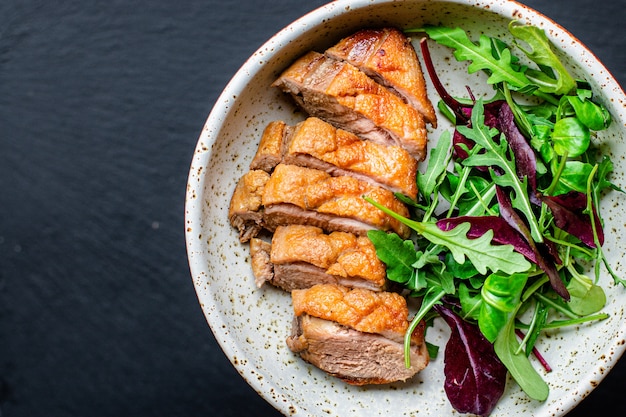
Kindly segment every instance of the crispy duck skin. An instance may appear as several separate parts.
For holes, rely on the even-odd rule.
[[[312,212],[316,214],[336,216],[342,218],[357,220],[380,230],[396,232],[400,237],[407,238],[410,234],[410,229],[405,225],[372,205],[362,197],[366,196],[406,218],[409,214],[407,207],[395,197],[393,193],[380,187],[373,186],[368,183],[349,176],[332,177],[324,171],[292,165],[282,164],[277,165],[264,187],[262,203],[267,211],[272,205],[288,204],[293,205],[303,210]],[[340,229],[328,230],[335,231]]]
[[[377,257],[375,248],[369,239],[344,232],[333,232],[326,235],[320,227],[301,225],[279,226],[275,231],[270,242],[256,242],[261,239],[252,239],[250,248],[256,285],[260,287],[266,282],[288,291],[307,288],[320,283],[333,283],[351,287],[366,288],[376,292],[386,288],[386,267]]]
[[[413,107],[349,63],[335,60],[312,50],[300,58],[279,76],[272,85],[292,95],[297,104],[311,116],[318,117],[338,127],[352,132],[364,138],[381,143],[402,146],[419,161],[423,160],[426,154],[427,134],[424,120],[421,114]]]
[[[321,284],[307,289],[291,291],[295,318],[293,322],[291,335],[287,339],[288,347],[307,361],[327,372],[353,385],[380,384],[407,380],[427,366],[429,359],[424,338],[425,327],[423,322],[412,332],[410,353],[411,367],[407,369],[404,364],[403,337],[408,328],[408,310],[405,299],[397,293],[387,292],[374,292],[362,289],[349,289],[339,285]]]
[[[376,229],[372,225],[360,219],[355,219],[327,213],[322,213],[312,210],[304,209],[290,203],[279,203],[266,207],[258,203],[262,198],[263,188],[270,177],[269,173],[262,170],[253,170],[243,175],[240,179],[231,198],[231,202],[228,216],[232,226],[238,230],[240,242],[245,243],[260,234],[264,229],[272,233],[277,227],[294,224],[317,226],[328,232],[339,231],[349,232],[361,236],[365,236],[369,230]]]
[[[258,235],[263,229],[273,232],[277,227],[292,224],[317,226],[327,232],[342,231],[364,236],[369,230],[376,229],[394,231],[404,238],[409,237],[410,229],[364,200],[362,195],[367,195],[375,201],[404,216],[408,216],[408,210],[391,192],[351,177],[331,177],[327,172],[290,165],[279,164],[271,174],[261,170],[250,170],[240,178],[231,197],[228,215],[231,225],[239,231],[239,239],[243,244]]]
[[[265,186],[270,178],[270,174],[262,170],[250,170],[240,178],[231,197],[228,214],[231,225],[237,229],[239,233],[239,238],[242,243],[247,242],[264,228],[264,214],[262,204],[262,199]]]
[[[232,196],[228,213],[230,222],[238,231],[240,242],[250,242],[251,265],[257,288],[267,283],[290,292],[294,314],[291,333],[286,342],[290,350],[323,371],[353,385],[383,384],[409,380],[429,364],[429,358],[424,337],[425,325],[422,320],[410,336],[410,368],[405,367],[404,337],[409,327],[407,299],[391,289],[393,282],[387,280],[384,266],[366,232],[374,229],[397,233],[403,239],[409,238],[411,229],[366,201],[367,197],[403,217],[409,217],[409,209],[394,194],[401,193],[414,200],[417,196],[417,164],[425,159],[427,150],[427,122],[436,128],[436,113],[426,94],[426,85],[417,56],[409,38],[396,28],[359,30],[322,53],[312,51],[299,58],[271,84],[289,95],[309,117],[292,127],[281,121],[270,122],[266,127],[249,171],[241,177]]]
[[[340,324],[363,332],[380,334],[392,340],[402,342],[409,325],[408,318],[408,309],[406,301],[400,294],[393,292],[375,292],[363,289],[350,289],[341,285],[322,284],[306,289],[292,291],[292,302],[295,316],[306,314],[319,318],[336,322]],[[419,335],[415,335],[417,344],[421,342]]]
[[[435,110],[427,95],[426,84],[419,59],[409,37],[396,28],[383,28],[379,29],[367,29],[361,30],[343,39],[325,52],[330,57],[348,62],[358,68],[376,81],[389,88],[418,110],[427,122],[436,128],[437,122]]]
[[[262,134],[258,148],[249,168],[252,170],[263,170],[269,173],[283,160],[283,144],[287,131],[288,126],[284,121],[276,120],[267,124]]]
[[[337,128],[315,117],[310,117],[292,127],[280,121],[270,122],[264,130],[258,151],[250,165],[251,169],[263,169],[269,172],[280,162],[323,170],[334,176],[350,175],[354,177],[405,195],[413,199],[417,196],[416,178],[418,163],[406,150],[398,146],[388,146],[362,139],[350,132]]]

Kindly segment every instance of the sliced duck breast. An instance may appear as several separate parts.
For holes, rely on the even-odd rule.
[[[374,292],[363,289],[349,289],[339,285],[321,284],[307,289],[291,291],[292,301],[295,315],[291,333],[287,340],[288,347],[307,361],[324,371],[353,385],[382,384],[406,380],[412,377],[427,366],[429,359],[424,338],[424,322],[420,323],[411,336],[410,360],[412,364],[408,369],[405,365],[403,340],[409,324],[407,302],[400,294],[389,292]]]
[[[255,238],[251,240],[250,248],[256,285],[260,287],[266,282],[288,291],[306,288],[322,283],[334,283],[350,287],[366,288],[375,291],[382,291],[386,285],[386,267],[377,257],[375,247],[367,237],[360,237],[350,233],[340,232],[324,233],[321,228],[303,225],[279,226],[275,231],[270,243]]]
[[[428,123],[436,127],[437,121],[435,110],[427,95],[426,83],[418,57],[409,37],[398,29],[389,27],[378,29],[363,29],[343,39],[324,53],[337,60],[342,60],[350,63],[381,84],[389,88],[420,112]]]
[[[325,55],[313,51],[304,55],[278,77],[272,85],[292,95],[297,104],[311,116],[318,117],[342,129],[350,131],[364,138],[381,143],[402,146],[419,161],[425,159],[426,151],[427,133],[422,115],[413,107],[349,63],[333,59]]]
[[[407,207],[395,197],[393,193],[386,189],[372,185],[368,183],[349,176],[334,177],[324,171],[281,163],[277,165],[264,187],[262,201],[266,214],[273,205],[289,204],[316,215],[326,215],[355,220],[369,225],[370,229],[374,228],[386,231],[393,231],[403,238],[407,238],[410,233],[410,229],[399,221],[366,201],[364,197],[368,197],[379,204],[404,217],[408,217],[409,213]],[[343,229],[325,230],[331,232]]]
[[[277,120],[268,123],[262,133],[257,151],[249,166],[250,170],[263,170],[269,173],[283,160],[283,143],[289,127],[284,121]]]
[[[268,124],[263,133],[258,150],[250,166],[253,169],[264,169],[270,172],[279,162],[322,170],[333,176],[349,175],[378,186],[384,187],[393,192],[399,192],[413,199],[417,197],[416,175],[419,163],[405,150],[398,146],[389,146],[367,140],[363,140],[353,133],[337,128],[316,117],[310,117],[292,127],[280,121],[273,121]]]
[[[262,205],[263,192],[266,184],[270,178],[270,174],[262,170],[251,170],[244,174],[239,180],[231,197],[228,216],[231,225],[239,231],[239,240],[243,243],[247,242],[253,237],[257,236],[260,231],[265,227],[264,212]]]
[[[277,203],[263,208],[262,220],[264,228],[272,232],[278,227],[292,224],[316,226],[328,233],[335,231],[340,231],[352,233],[359,236],[366,236],[368,231],[376,228],[375,226],[361,219],[355,218],[350,218],[328,213],[322,213],[302,208],[290,203]]]
[[[365,236],[369,230],[376,229],[395,232],[403,238],[408,238],[411,230],[400,222],[372,205],[362,197],[366,196],[404,217],[408,217],[408,208],[390,191],[349,176],[333,177],[323,171],[280,163],[271,174],[261,170],[251,170],[244,174],[238,182],[232,195],[229,210],[229,218],[231,225],[239,231],[239,239],[243,244],[258,235],[263,229],[274,232],[277,227],[293,224],[317,226],[327,232],[342,231]]]

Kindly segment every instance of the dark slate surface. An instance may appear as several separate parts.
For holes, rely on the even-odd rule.
[[[220,1],[216,0],[188,1],[67,0],[59,2],[39,0],[3,0],[0,4],[0,415],[15,417],[54,416],[215,416],[280,415],[246,384],[223,355],[202,316],[189,275],[184,242],[183,206],[187,171],[199,132],[220,91],[248,56],[280,28],[325,1]],[[626,84],[624,1],[571,0],[529,1],[525,2],[555,19],[590,47],[622,83]],[[626,373],[626,363],[622,361],[571,416],[626,414],[622,383]]]

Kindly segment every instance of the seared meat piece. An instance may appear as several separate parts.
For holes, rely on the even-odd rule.
[[[386,281],[386,267],[378,258],[372,242],[366,237],[358,237],[351,233],[337,232],[326,234],[319,227],[299,225],[279,226],[275,231],[271,243],[252,238],[250,247],[254,275],[257,286],[262,286],[264,282],[268,282],[287,291],[306,288],[322,283],[335,283],[350,287],[366,288],[375,291],[384,289]]]
[[[272,85],[292,95],[294,99],[309,115],[318,117],[338,127],[352,132],[364,138],[384,144],[401,145],[419,161],[425,158],[426,151],[427,133],[422,115],[413,107],[349,63],[335,60],[317,52],[312,51],[304,55],[285,71],[280,76]]]
[[[352,233],[361,236],[365,236],[369,230],[376,229],[372,225],[361,220],[344,217],[332,214],[322,213],[301,208],[295,205],[288,203],[279,203],[263,208],[263,225],[268,231],[273,231],[278,227],[292,224],[309,225],[321,228],[326,232],[341,231]]]
[[[317,221],[327,224],[328,216],[351,220],[369,225],[369,229],[375,228],[386,231],[394,231],[403,238],[408,238],[411,229],[372,205],[362,197],[366,196],[406,218],[409,214],[407,207],[396,198],[392,192],[348,176],[333,177],[324,171],[284,164],[278,164],[264,187],[262,202],[266,214],[272,214],[272,206],[288,204],[296,207],[303,211],[308,211],[314,214],[319,220],[312,219],[313,223],[307,221],[289,221],[289,223],[308,224],[324,228]],[[266,223],[269,227],[287,224],[280,217],[271,219],[266,217]],[[339,229],[330,224],[324,229],[329,232],[340,230],[342,225],[338,223]],[[269,223],[278,219],[281,223]],[[353,232],[350,228],[342,230]]]
[[[327,172],[291,165],[279,164],[271,175],[263,170],[252,170],[243,175],[236,187],[231,199],[229,211],[229,219],[233,227],[239,230],[240,242],[247,242],[264,228],[272,232],[279,226],[294,224],[317,226],[328,232],[343,231],[362,236],[366,235],[368,230],[377,229],[394,232],[406,239],[410,233],[410,229],[364,200],[362,196],[369,196],[375,201],[406,218],[408,215],[407,207],[394,197],[392,192],[348,176],[332,177]]]
[[[412,198],[416,198],[417,193],[416,176],[418,163],[406,150],[398,146],[387,146],[367,140],[362,140],[354,134],[345,130],[336,128],[318,118],[311,117],[296,126],[293,130],[293,134],[288,136],[285,144],[286,148],[284,162],[326,170],[333,175],[351,175],[358,178],[389,189],[394,192],[400,192]]]
[[[405,150],[398,146],[388,146],[362,139],[350,132],[337,128],[315,117],[310,117],[293,127],[287,125],[281,121],[273,121],[268,124],[263,133],[258,150],[250,166],[251,169],[262,169],[270,172],[279,162],[322,170],[334,176],[348,175],[387,188],[393,192],[400,192],[415,200],[417,193],[416,176],[419,163]]]
[[[418,57],[409,37],[396,28],[384,28],[380,29],[365,29],[357,32],[343,39],[324,53],[335,59],[347,61],[381,84],[389,88],[418,110],[423,116],[426,121],[436,127],[436,114],[432,104],[427,95],[426,84]]]
[[[351,289],[338,285],[325,284],[316,286],[303,290],[292,291],[292,300],[295,316],[306,314],[335,322],[363,332],[380,334],[395,341],[402,342],[408,326],[408,309],[405,298],[394,292],[377,292],[361,289]]]
[[[274,269],[270,259],[271,243],[256,237],[250,238],[250,244],[251,264],[256,286],[260,288],[265,282],[272,282],[274,275]]]
[[[283,160],[283,146],[284,138],[287,133],[286,131],[288,127],[284,121],[271,121],[266,127],[263,132],[258,149],[250,165],[250,169],[253,170],[259,169],[267,172],[271,172],[275,166]]]
[[[382,384],[408,380],[428,365],[429,359],[424,338],[425,324],[421,322],[410,336],[410,369],[405,367],[404,337],[409,327],[407,302],[403,296],[390,290],[393,283],[386,280],[386,268],[366,234],[374,229],[397,233],[404,240],[410,236],[410,228],[366,201],[365,196],[403,217],[409,217],[408,209],[394,194],[399,192],[415,200],[417,194],[417,164],[426,157],[427,122],[436,127],[436,114],[426,94],[426,86],[418,59],[409,39],[400,30],[386,28],[379,30],[364,30],[344,39],[324,53],[311,52],[301,57],[279,76],[272,85],[291,95],[295,101],[310,117],[293,127],[276,120],[266,126],[249,172],[242,176],[232,196],[228,213],[231,224],[238,229],[240,242],[250,242],[251,263],[258,288],[266,282],[291,292],[294,314],[292,333],[287,339],[288,347],[311,364],[353,385]],[[269,242],[268,235],[258,236],[263,229],[274,234]]]
[[[378,334],[360,332],[331,321],[321,319],[308,315],[303,315],[294,318],[291,336],[287,340],[288,347],[295,353],[299,354],[301,358],[322,370],[352,385],[384,384],[407,380],[411,378],[421,370],[427,366],[428,360],[425,344],[411,348],[411,367],[406,369],[404,361],[404,348],[401,342],[395,341]]]
[[[422,321],[411,336],[410,368],[405,368],[403,341],[404,335],[408,328],[408,310],[405,299],[397,293],[387,292],[374,292],[363,289],[348,289],[339,285],[323,284],[306,289],[291,291],[295,316],[291,334],[287,340],[288,347],[307,361],[332,375],[354,385],[381,384],[407,380],[427,366],[429,359],[424,338],[424,325]]]
[[[237,185],[231,197],[228,216],[231,225],[239,231],[239,238],[241,242],[247,242],[252,237],[256,236],[264,226],[263,216],[262,199],[264,188],[270,177],[268,173],[262,170],[251,170],[242,176]]]

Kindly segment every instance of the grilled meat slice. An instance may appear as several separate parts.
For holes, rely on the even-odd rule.
[[[305,314],[339,323],[359,331],[379,334],[399,342],[403,341],[405,332],[408,328],[408,309],[405,298],[394,292],[377,292],[361,289],[351,289],[338,285],[323,284],[311,288],[292,292],[292,302],[295,316]]]
[[[363,220],[344,217],[332,214],[322,213],[301,208],[295,205],[288,203],[279,203],[263,208],[263,224],[266,229],[273,232],[277,227],[293,224],[310,225],[318,227],[329,233],[335,231],[342,231],[352,233],[359,236],[365,236],[369,230],[376,228]]]
[[[265,128],[260,140],[259,146],[255,155],[250,164],[250,169],[254,170],[258,169],[263,170],[269,173],[283,160],[283,144],[285,136],[289,127],[284,121],[271,121]]]
[[[291,165],[282,164],[277,165],[264,187],[262,202],[266,213],[271,213],[270,208],[275,205],[290,204],[304,211],[308,211],[320,217],[320,222],[327,223],[322,215],[354,220],[369,225],[370,229],[375,228],[386,231],[393,231],[403,238],[407,238],[411,232],[407,226],[373,206],[362,197],[366,196],[395,212],[405,217],[409,215],[407,207],[396,198],[392,192],[380,187],[373,186],[368,183],[349,176],[333,177],[323,171]],[[325,230],[329,232],[343,229],[325,227]],[[319,224],[312,223],[295,222],[301,224],[309,224],[324,228]]]
[[[404,348],[402,343],[387,338],[381,335],[370,333],[360,332],[333,322],[306,315],[294,318],[291,335],[287,340],[288,347],[295,353],[299,354],[301,358],[322,370],[352,385],[366,385],[391,383],[410,379],[428,364],[428,358],[424,343],[411,349],[411,367],[406,369],[404,361]]]
[[[253,273],[255,279],[255,283],[258,288],[262,287],[265,282],[272,282],[274,275],[274,268],[270,261],[271,243],[260,238],[254,237],[250,239],[250,246],[249,246],[251,258],[251,265]]]
[[[260,239],[252,239],[250,247],[256,284],[259,288],[265,281],[287,291],[306,288],[322,283],[335,283],[350,287],[365,288],[375,291],[384,290],[386,282],[386,267],[378,258],[372,242],[366,237],[359,237],[353,234],[344,232],[333,232],[327,235],[319,227],[299,225],[279,226],[275,231],[271,243],[260,241]]]
[[[336,60],[312,50],[303,56],[282,73],[272,85],[292,95],[297,104],[312,116],[318,117],[338,127],[352,132],[364,138],[380,143],[402,146],[419,161],[425,158],[426,151],[427,133],[422,115],[413,107],[349,63]]]
[[[258,235],[263,228],[272,232],[279,226],[294,224],[317,226],[327,232],[342,231],[364,236],[369,230],[376,229],[395,232],[403,238],[407,238],[411,232],[409,228],[376,208],[363,199],[364,194],[402,216],[408,217],[408,208],[389,191],[348,176],[334,177],[323,171],[283,164],[279,164],[271,175],[263,170],[250,170],[239,181],[232,195],[229,210],[229,218],[231,225],[239,231],[239,239],[243,244]]]
[[[410,351],[411,367],[405,368],[403,342],[404,334],[408,329],[408,310],[405,299],[397,293],[385,292],[374,292],[362,289],[348,289],[339,285],[321,284],[308,289],[291,291],[295,316],[291,334],[287,339],[288,347],[307,361],[326,372],[354,385],[381,384],[407,380],[427,366],[429,359],[424,338],[424,322],[420,323],[411,336],[411,347]]]
[[[437,122],[436,114],[432,104],[427,95],[426,83],[418,57],[409,37],[396,28],[383,28],[379,29],[367,29],[361,30],[343,39],[324,53],[337,60],[347,61],[381,84],[389,88],[420,112],[426,121],[435,127]]]
[[[231,225],[239,231],[239,238],[242,243],[248,241],[262,230],[264,226],[262,200],[264,188],[270,177],[268,173],[262,170],[251,170],[242,176],[238,182],[231,198],[228,217]]]
[[[292,127],[281,121],[271,121],[264,130],[258,150],[250,165],[250,169],[262,169],[270,172],[279,162],[322,170],[333,176],[349,175],[388,189],[393,192],[398,192],[415,199],[417,195],[416,178],[418,163],[406,150],[398,146],[388,146],[362,139],[350,132],[337,128],[315,117],[310,117]]]

